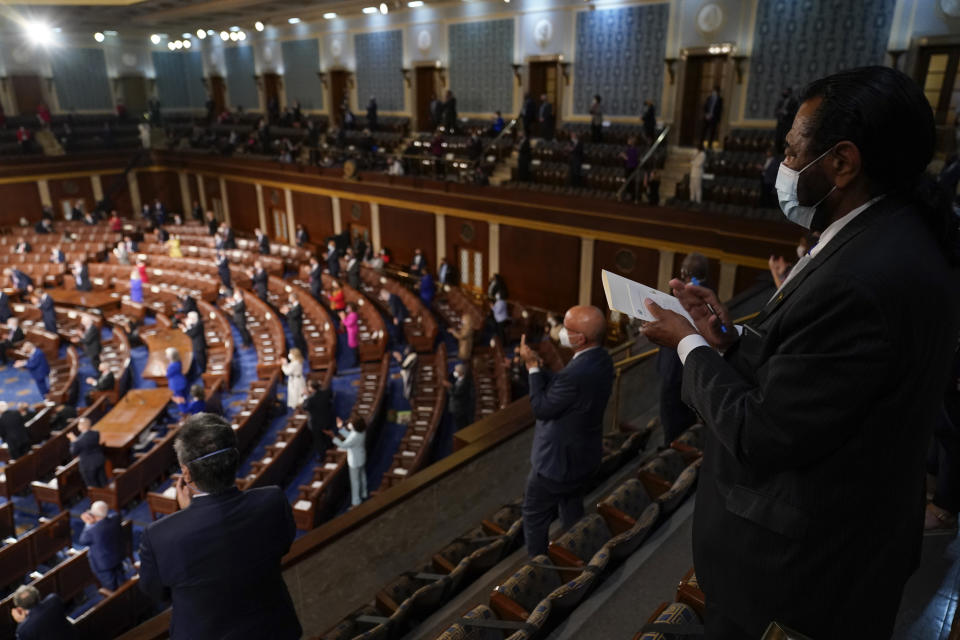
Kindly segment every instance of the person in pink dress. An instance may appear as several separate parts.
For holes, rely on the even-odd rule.
[[[359,343],[359,318],[353,303],[346,305],[345,311],[340,311],[340,317],[343,328],[347,336],[347,360],[345,364],[345,368],[355,367],[358,361],[357,350]]]

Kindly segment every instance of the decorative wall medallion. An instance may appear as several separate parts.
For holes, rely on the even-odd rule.
[[[623,273],[631,273],[635,267],[636,259],[634,252],[627,249],[620,249],[615,256],[615,262],[617,269]]]
[[[539,47],[542,48],[546,47],[552,39],[553,33],[553,27],[551,22],[546,19],[542,19],[536,23],[534,30],[534,38]]]
[[[432,43],[432,37],[428,29],[421,29],[417,36],[417,47],[420,52],[425,53],[430,50]]]
[[[136,55],[131,53],[123,53],[121,56],[121,60],[124,65],[128,67],[135,67],[138,60]]]
[[[470,223],[463,223],[460,230],[460,236],[463,241],[468,242],[473,242],[475,235],[475,231],[473,225]]]
[[[704,33],[712,33],[719,29],[723,23],[724,17],[722,9],[718,4],[712,3],[708,3],[701,7],[697,14],[696,20],[698,29]]]
[[[355,220],[360,220],[361,214],[361,206],[357,203],[353,203],[351,207],[351,217]]]
[[[342,41],[338,38],[331,40],[330,47],[331,53],[334,58],[339,58],[342,54]]]

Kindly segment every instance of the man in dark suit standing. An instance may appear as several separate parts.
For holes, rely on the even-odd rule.
[[[573,133],[570,140],[572,145],[569,150],[568,161],[568,184],[572,187],[578,187],[582,186],[582,170],[584,150],[582,142],[577,134]]]
[[[14,592],[11,615],[18,624],[16,631],[16,640],[72,640],[78,636],[72,624],[67,618],[63,601],[57,593],[51,593],[42,599],[38,590],[30,585],[22,585]]]
[[[7,321],[8,330],[6,335],[0,343],[0,363],[7,364],[7,351],[15,348],[25,339],[25,335],[19,325],[19,319],[15,317],[11,316]]]
[[[242,492],[234,485],[240,458],[235,435],[228,422],[214,414],[202,413],[187,418],[173,443],[182,474],[176,485],[177,500],[181,510],[149,525],[143,533],[140,546],[140,588],[157,602],[172,599],[173,610],[170,631],[171,639],[236,637],[292,640],[300,638],[302,631],[281,572],[280,562],[296,535],[290,504],[279,487],[263,487]]]
[[[203,220],[203,209],[198,201],[194,200],[192,204],[192,216],[194,220],[199,222]]]
[[[48,377],[50,373],[50,367],[46,357],[43,352],[30,342],[25,342],[25,350],[28,356],[27,359],[18,361],[13,365],[18,368],[26,368],[34,380],[40,394],[45,397],[49,391]]]
[[[535,133],[534,128],[538,118],[536,102],[529,93],[525,93],[520,115],[521,120],[523,124],[523,132],[525,136],[532,137]]]
[[[313,436],[314,446],[320,460],[323,459],[325,451],[331,446],[331,441],[327,433],[333,431],[336,425],[336,417],[333,406],[333,390],[329,387],[324,388],[318,380],[312,378],[308,383],[309,395],[305,398],[302,406],[309,416],[308,425]]]
[[[309,283],[311,295],[317,300],[320,301],[323,294],[323,287],[322,274],[323,270],[316,258],[311,256],[309,263],[310,267],[309,272]]]
[[[448,408],[453,418],[455,431],[459,431],[473,422],[475,410],[475,398],[472,377],[467,374],[467,366],[463,363],[458,363],[454,368],[452,383],[448,382],[445,383],[449,390]]]
[[[196,376],[202,376],[206,370],[207,358],[205,331],[203,323],[197,311],[192,311],[187,314],[183,330],[186,335],[190,337],[193,354],[193,374]]]
[[[655,343],[676,347],[683,366],[683,399],[701,415],[708,429],[694,517],[693,548],[698,580],[707,597],[706,630],[709,638],[759,637],[772,619],[809,637],[890,638],[905,582],[919,562],[925,506],[924,475],[927,446],[941,411],[944,390],[960,328],[958,229],[948,196],[923,184],[936,144],[934,116],[921,88],[898,70],[878,66],[848,70],[813,82],[805,90],[790,132],[777,184],[779,204],[790,221],[821,233],[819,243],[799,261],[760,313],[739,331],[711,291],[675,280],[670,284],[697,326],[677,314],[647,304],[657,319],[643,331]]]
[[[426,272],[427,268],[426,258],[420,248],[416,248],[414,251],[414,255],[410,266],[410,270],[412,274],[419,276]]]
[[[60,246],[54,246],[51,250],[49,262],[53,264],[63,264],[66,262],[65,255]]]
[[[367,128],[371,131],[377,131],[378,125],[378,108],[375,97],[371,96],[366,108]]]
[[[232,279],[229,262],[225,254],[221,253],[217,253],[216,264],[218,274],[222,284],[225,289],[232,290]]]
[[[259,253],[263,255],[270,255],[270,244],[268,236],[258,228],[254,230]]]
[[[298,247],[303,247],[310,242],[309,234],[305,228],[300,224],[296,224],[295,242]]]
[[[87,406],[93,403],[93,399],[92,392],[96,391],[101,392],[112,391],[116,385],[115,377],[108,362],[101,361],[99,367],[99,376],[96,378],[90,377],[86,378],[86,383],[91,387],[88,391],[85,398]]]
[[[404,331],[404,324],[409,312],[400,297],[392,293],[384,287],[380,292],[381,299],[385,304],[393,322],[388,327],[392,339],[395,345],[402,345],[406,343]]]
[[[26,429],[24,416],[18,411],[5,402],[0,402],[0,437],[8,447],[11,460],[19,458],[30,450],[30,436]]]
[[[540,99],[539,114],[539,118],[540,136],[550,141],[554,137],[555,123],[555,117],[552,103],[550,103],[546,94],[542,94]]]
[[[67,437],[70,441],[70,454],[75,457],[79,457],[79,470],[86,486],[99,487],[107,486],[107,479],[104,466],[105,458],[100,443],[100,433],[93,429],[90,419],[82,416],[78,421],[77,426],[80,436],[75,435],[71,432],[67,432]]]
[[[701,139],[701,148],[709,148],[704,146],[704,142],[712,146],[716,138],[719,124],[722,115],[723,107],[723,99],[720,94],[720,86],[714,86],[713,90],[704,103],[704,114]]]
[[[254,262],[254,269],[250,275],[254,292],[259,299],[266,303],[268,300],[267,291],[268,293],[268,275],[261,262],[258,260]]]
[[[72,265],[72,271],[77,291],[88,291],[92,290],[92,285],[89,278],[89,270],[87,264],[79,259]]]
[[[339,278],[340,267],[339,260],[339,253],[335,245],[332,241],[328,244],[328,248],[325,254],[324,258],[326,262],[328,271],[333,278]]]
[[[121,529],[121,520],[117,513],[110,513],[106,503],[98,500],[93,503],[88,511],[81,514],[84,525],[77,542],[88,547],[88,561],[101,586],[112,591],[118,589],[125,581],[123,566],[124,552]]]
[[[304,358],[308,358],[307,346],[303,334],[303,309],[295,293],[290,293],[288,300],[288,304],[281,308],[281,312],[285,314],[287,322],[293,338],[294,346],[299,349]]]
[[[179,297],[180,305],[176,308],[174,313],[175,317],[175,325],[179,322],[184,321],[189,313],[194,312],[198,312],[198,308],[196,300],[188,293],[182,293]]]
[[[84,354],[90,361],[94,369],[99,369],[100,361],[100,356],[102,349],[100,329],[96,325],[90,315],[82,315],[81,321],[84,331],[80,339]]]
[[[217,235],[220,225],[216,219],[212,211],[206,211],[205,216],[206,225],[208,230],[208,234],[211,236]]]
[[[9,297],[4,290],[0,290],[0,323],[6,323],[12,315],[12,313],[9,304]]]
[[[457,126],[458,114],[457,101],[452,91],[447,90],[445,94],[445,99],[443,103],[443,125],[448,135],[453,133]]]
[[[223,248],[227,250],[237,249],[235,234],[232,228],[226,223],[222,223],[220,226],[220,233],[223,239]]]
[[[459,275],[455,267],[448,261],[446,257],[440,259],[440,265],[438,271],[438,280],[441,285],[446,285],[455,286],[459,285]]]
[[[233,320],[236,327],[241,336],[242,342],[244,347],[249,347],[251,344],[251,337],[246,325],[246,309],[243,292],[239,287],[234,292],[231,305]]]
[[[360,262],[352,249],[347,249],[347,266],[346,270],[347,278],[347,283],[354,289],[359,290],[361,285],[360,270]]]
[[[528,554],[532,557],[547,553],[549,525],[558,510],[564,528],[572,526],[583,514],[583,497],[586,485],[599,467],[602,455],[602,419],[612,388],[614,374],[612,360],[602,345],[606,331],[604,314],[593,306],[574,306],[566,312],[560,336],[561,344],[575,351],[573,358],[558,374],[552,374],[542,368],[542,361],[534,350],[527,345],[525,335],[521,339],[520,353],[529,373],[530,403],[536,422],[531,457],[532,468],[527,480],[522,510],[524,535]]]
[[[41,312],[44,329],[49,332],[55,334],[57,333],[57,322],[55,308],[53,298],[41,288],[38,291],[38,298],[36,303]]]

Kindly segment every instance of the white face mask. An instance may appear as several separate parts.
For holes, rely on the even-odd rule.
[[[836,185],[822,198],[812,206],[804,206],[799,203],[797,192],[800,174],[825,156],[832,149],[828,150],[799,170],[791,169],[781,162],[775,185],[781,210],[790,221],[807,229],[811,226],[817,207],[836,189]]]
[[[570,338],[568,331],[566,327],[562,327],[559,332],[559,340],[562,347],[569,348],[575,348],[573,344],[571,343]]]

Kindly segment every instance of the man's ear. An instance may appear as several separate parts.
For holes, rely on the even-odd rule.
[[[859,150],[856,145],[849,141],[842,141],[836,145],[827,160],[834,178],[834,183],[838,189],[843,189],[859,177],[862,171],[862,158]]]

